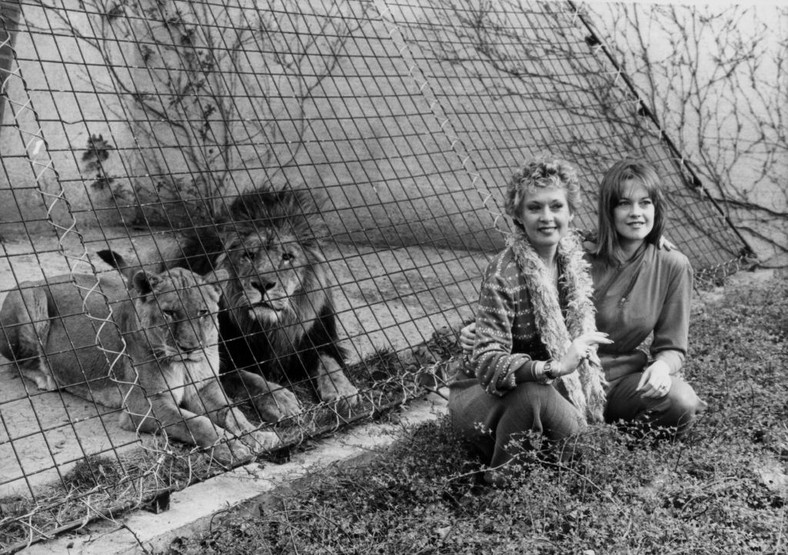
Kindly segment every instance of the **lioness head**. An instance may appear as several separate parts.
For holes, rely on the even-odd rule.
[[[132,276],[131,285],[137,295],[133,305],[141,327],[157,359],[177,359],[185,362],[202,360],[206,355],[206,349],[217,351],[218,337],[217,315],[219,310],[220,289],[216,283],[227,279],[226,272],[219,270],[203,277],[183,268],[175,268],[156,274],[140,270]]]

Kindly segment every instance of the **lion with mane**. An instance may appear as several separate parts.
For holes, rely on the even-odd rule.
[[[345,353],[338,343],[337,319],[330,291],[332,285],[321,243],[326,231],[319,205],[308,190],[300,189],[274,190],[262,187],[236,197],[229,207],[227,216],[217,223],[191,229],[180,238],[178,246],[158,262],[167,267],[185,267],[199,274],[220,270],[228,271],[230,278],[221,284],[222,291],[219,314],[222,378],[227,392],[234,397],[251,398],[263,420],[274,422],[301,413],[301,405],[294,393],[271,380],[295,383],[305,374],[309,377],[321,400],[337,404],[345,411],[359,402],[358,390],[344,374]],[[99,257],[128,274],[133,268],[114,251],[100,251]]]
[[[231,407],[219,382],[218,313],[219,287],[185,269],[177,268],[159,273],[137,271],[127,283],[118,276],[65,275],[34,282],[24,282],[7,296],[0,310],[0,354],[15,362],[21,375],[43,390],[64,389],[89,401],[122,410],[119,423],[123,429],[155,433],[162,430],[170,437],[213,450],[212,456],[221,462],[248,458],[252,452],[275,447],[279,442],[276,433],[258,431],[237,408]],[[211,281],[226,279],[226,273],[222,270],[205,277]]]

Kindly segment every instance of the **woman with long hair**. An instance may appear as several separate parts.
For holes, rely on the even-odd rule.
[[[600,188],[598,212],[598,238],[596,247],[588,257],[592,267],[597,326],[614,341],[599,350],[608,383],[605,419],[609,422],[640,419],[659,426],[674,427],[683,434],[705,404],[683,378],[681,370],[687,352],[693,275],[689,259],[676,250],[658,248],[663,235],[666,221],[666,209],[661,180],[655,168],[643,160],[627,159],[614,164],[604,175]],[[650,336],[652,341],[645,351],[641,347]]]

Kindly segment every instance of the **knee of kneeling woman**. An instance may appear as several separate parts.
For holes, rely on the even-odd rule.
[[[676,426],[680,432],[686,431],[696,418],[698,414],[705,409],[706,403],[701,400],[689,385],[682,383],[680,387],[675,387],[671,389],[668,398],[670,402],[670,406],[663,418],[663,423],[672,426]]]
[[[542,432],[551,440],[559,440],[583,432],[587,427],[585,419],[581,412],[552,386],[536,383],[527,382],[519,385],[518,389],[522,388],[520,395],[520,402],[529,407],[533,411],[537,426],[535,428]]]
[[[549,390],[550,386],[533,382],[524,382],[517,385],[517,387],[507,392],[501,399],[504,404],[509,405],[516,405],[526,407],[538,407],[545,403],[551,402],[551,395]]]

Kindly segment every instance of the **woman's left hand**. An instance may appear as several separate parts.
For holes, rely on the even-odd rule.
[[[474,347],[476,326],[475,322],[473,322],[463,328],[460,333],[459,343],[463,350],[464,354],[469,355],[472,353]]]
[[[664,361],[656,361],[645,370],[638,384],[637,391],[640,391],[642,397],[656,399],[662,398],[669,393],[672,383],[669,366]]]
[[[659,249],[669,251],[673,250],[677,250],[676,244],[674,244],[663,235],[659,239],[657,245]]]

